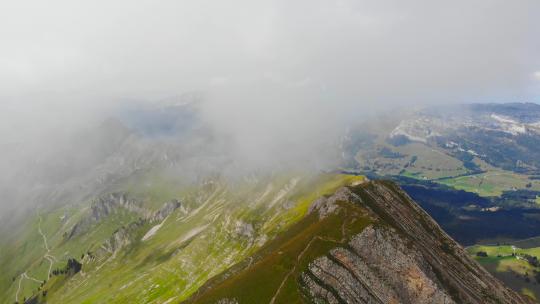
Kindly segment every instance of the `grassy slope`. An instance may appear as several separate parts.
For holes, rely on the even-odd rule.
[[[326,174],[314,178],[296,177],[266,177],[250,181],[244,181],[228,184],[218,181],[198,187],[186,187],[177,181],[150,174],[136,177],[120,185],[115,185],[111,190],[127,190],[130,194],[146,202],[150,208],[157,209],[162,203],[173,198],[180,198],[191,211],[187,216],[178,210],[169,217],[153,237],[144,242],[140,239],[151,228],[148,224],[135,231],[136,239],[131,245],[113,256],[106,256],[102,260],[84,263],[82,272],[69,279],[55,276],[44,287],[50,291],[46,297],[49,303],[149,303],[185,299],[209,279],[256,252],[266,240],[272,238],[303,218],[311,202],[317,197],[334,192],[337,188],[360,178],[355,176]],[[60,217],[66,210],[58,210],[41,215],[43,232],[50,238],[51,254],[60,258],[54,267],[62,267],[69,256],[77,257],[90,248],[95,249],[119,227],[135,219],[130,214],[118,213],[98,225],[89,233],[69,242],[61,243],[62,235],[84,210],[73,213],[67,223],[60,223]],[[10,277],[26,271],[45,278],[49,263],[42,257],[46,253],[41,236],[37,232],[37,226],[29,226],[21,239],[33,252],[21,251],[21,246],[14,246],[9,256],[19,255],[16,267],[12,267],[4,256],[0,257],[3,273],[7,288],[0,289],[0,298],[6,303],[13,303],[17,284]],[[253,224],[255,232],[253,239],[240,237],[233,231],[236,221]],[[22,294],[27,297],[40,284],[24,279],[23,285],[27,284]],[[274,207],[269,209],[265,207],[273,203]]]
[[[190,300],[199,303],[213,303],[223,298],[235,299],[242,303],[268,303],[275,296],[275,303],[304,303],[296,281],[299,274],[307,268],[309,262],[320,256],[327,254],[330,249],[344,244],[349,237],[360,232],[368,225],[370,221],[364,210],[357,206],[350,203],[341,203],[342,209],[337,213],[320,220],[316,214],[310,214],[266,246],[255,257],[255,262],[249,267],[242,270],[234,275],[230,279],[222,280],[231,274],[226,273],[209,284],[213,287]]]
[[[26,225],[19,238],[15,238],[6,246],[7,250],[1,257],[2,283],[0,289],[0,298],[3,303],[13,303],[18,290],[19,302],[33,294],[41,284],[35,280],[44,281],[48,279],[49,268],[55,269],[64,267],[68,259],[73,257],[79,259],[84,252],[98,247],[119,227],[136,219],[135,215],[125,211],[121,211],[112,215],[100,223],[92,227],[91,232],[74,238],[67,242],[63,239],[63,234],[69,230],[72,225],[89,210],[70,207],[64,207],[45,214],[38,214],[30,219],[30,223]],[[62,214],[74,212],[70,221],[64,223],[61,219]],[[47,251],[44,238],[39,232],[40,228],[47,241],[48,251]],[[21,278],[24,272],[33,279]],[[45,255],[52,257],[52,267]]]

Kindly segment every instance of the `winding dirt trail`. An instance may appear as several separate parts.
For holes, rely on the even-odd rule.
[[[42,236],[44,244],[44,248],[46,249],[46,253],[44,254],[43,258],[49,261],[49,267],[47,276],[46,281],[50,276],[54,262],[58,261],[54,256],[50,254],[50,249],[48,243],[47,237],[43,232],[41,228],[42,217],[38,214],[39,219],[38,226],[38,233]],[[18,302],[19,294],[21,290],[21,286],[23,279],[30,280],[41,284],[45,280],[40,280],[30,276],[28,276],[26,271],[20,275],[18,284],[18,288],[15,295],[15,302],[19,303]]]
[[[44,282],[42,281],[27,275],[26,271],[25,273],[23,273],[24,278],[27,279],[34,281],[41,284],[42,283]]]
[[[320,236],[316,236],[311,239],[306,246],[302,251],[297,257],[296,262],[292,269],[286,274],[280,285],[276,291],[269,304],[274,304],[278,295],[281,291],[289,277],[294,273],[303,256],[315,241],[319,240],[338,243],[343,243],[346,241],[345,234],[345,226],[346,222],[343,222],[341,228],[342,236],[341,240],[337,240],[330,238]]]
[[[45,248],[47,251],[47,255],[50,251],[50,248],[49,250],[47,239],[44,233],[42,232],[41,227],[42,218],[43,217],[39,216],[38,231],[38,232],[42,237],[44,242]]]
[[[15,297],[15,302],[19,303],[18,302],[18,298],[21,288],[21,284],[23,279],[26,279],[34,281],[41,284],[43,281],[37,279],[30,276],[28,276],[26,272],[23,272],[20,276],[18,284],[18,288]]]
[[[22,274],[21,274],[19,279],[17,293],[16,291],[15,298],[15,302],[18,303],[18,296],[20,292],[21,286],[22,281],[24,277],[23,274],[26,274],[24,273]]]
[[[54,256],[50,254],[50,249],[48,245],[47,237],[46,236],[42,231],[41,227],[42,217],[39,215],[38,232],[41,236],[42,236],[44,244],[46,251],[47,251],[43,257],[44,259],[48,260],[50,264],[49,267],[48,271],[47,278],[49,278],[52,270],[53,263],[57,261],[57,260]]]
[[[57,260],[52,256],[47,254],[43,257],[49,261],[49,266],[47,278],[51,276],[50,275],[52,270],[53,263]]]

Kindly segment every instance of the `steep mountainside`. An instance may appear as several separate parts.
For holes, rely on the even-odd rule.
[[[445,233],[425,212],[394,184],[389,182],[370,182],[359,185],[342,188],[332,195],[315,202],[309,215],[283,235],[270,243],[258,254],[247,262],[242,263],[207,283],[190,301],[194,303],[449,303],[527,303],[533,301],[508,289],[479,265],[468,257],[466,252]]]
[[[58,303],[157,303],[179,301],[187,298],[209,279],[251,255],[269,241],[303,218],[312,202],[318,197],[331,193],[344,185],[363,180],[363,177],[337,174],[324,174],[317,176],[294,174],[275,176],[256,175],[240,179],[214,178],[188,182],[151,171],[122,182],[92,200],[38,214],[29,218],[22,231],[13,231],[13,236],[5,241],[0,258],[1,279],[0,298],[2,303],[22,302],[29,298],[37,302]]]

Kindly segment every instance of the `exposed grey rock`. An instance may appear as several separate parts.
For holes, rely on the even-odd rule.
[[[113,234],[109,239],[104,242],[101,248],[109,253],[114,253],[127,246],[127,245],[131,244],[132,236],[136,229],[142,226],[145,223],[141,220],[129,224],[128,226],[123,226],[113,233]],[[99,251],[97,254],[98,256],[104,252]]]
[[[254,234],[254,229],[252,224],[241,221],[236,221],[235,226],[235,233],[239,235],[240,236],[248,238],[252,238]]]
[[[182,206],[180,202],[176,199],[165,203],[160,209],[154,212],[146,208],[142,207],[142,203],[134,199],[128,198],[125,193],[112,193],[94,199],[91,203],[89,216],[83,218],[73,226],[69,233],[64,236],[67,240],[85,232],[94,224],[100,221],[106,217],[116,212],[121,208],[128,211],[137,214],[142,219],[152,222],[158,222],[162,221],[175,210]]]
[[[404,241],[399,235],[384,228],[374,228],[370,226],[351,240],[348,249],[340,248],[333,249],[327,257],[322,257],[311,263],[308,270],[309,274],[319,282],[316,289],[307,289],[314,298],[328,297],[329,293],[338,298],[341,302],[354,303],[455,303],[442,286],[428,264],[423,261],[420,253],[407,247]]]
[[[338,202],[352,202],[359,203],[361,202],[361,198],[346,187],[341,187],[343,188],[338,189],[334,194],[328,197],[322,197],[313,202],[309,209],[309,213],[317,211],[319,215],[319,218],[323,218],[332,213],[338,209]]]
[[[177,209],[181,207],[181,203],[178,200],[174,199],[166,203],[157,211],[151,216],[149,220],[152,222],[160,222],[162,221],[173,212]]]
[[[83,218],[73,226],[69,233],[65,235],[65,239],[70,239],[87,231],[94,224],[100,221],[106,217],[118,211],[119,208],[123,208],[131,212],[137,213],[143,217],[147,216],[150,212],[139,206],[136,200],[128,199],[124,193],[111,193],[94,199],[91,203],[89,215]]]

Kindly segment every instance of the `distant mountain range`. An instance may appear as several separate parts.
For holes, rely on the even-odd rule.
[[[389,141],[398,145],[407,141],[420,142],[444,150],[449,154],[466,160],[473,157],[477,157],[493,166],[521,173],[538,174],[540,165],[540,151],[538,147],[540,143],[540,105],[534,104],[475,104],[451,107],[433,108],[418,112],[413,118],[402,120],[389,135]]]

